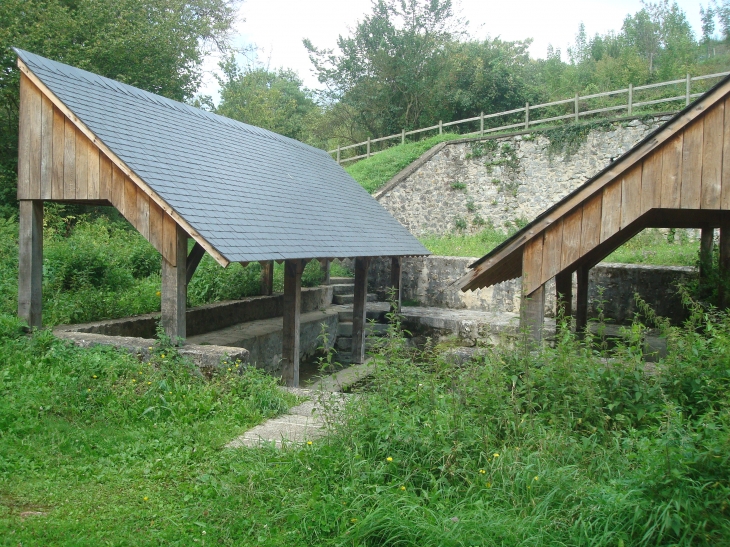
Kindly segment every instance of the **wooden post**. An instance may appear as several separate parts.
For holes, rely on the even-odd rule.
[[[525,112],[525,129],[528,129],[529,127],[529,106],[530,106],[529,102],[526,103]]]
[[[631,116],[633,115],[633,84],[629,83],[628,98],[628,115]]]
[[[341,153],[340,146],[338,146],[337,149],[337,163],[340,164],[340,159]]]
[[[440,136],[443,132],[443,124],[442,120],[439,120],[439,134]]]
[[[701,292],[705,293],[708,275],[712,267],[712,260],[714,241],[714,228],[702,228],[701,233],[700,255],[699,274]]]
[[[300,324],[301,304],[301,281],[304,264],[302,260],[285,260],[284,291],[284,301],[282,355],[282,378],[286,386],[293,387],[298,387],[299,383]]]
[[[368,270],[370,259],[369,257],[357,257],[355,261],[355,272],[352,333],[352,362],[358,364],[365,362],[365,346],[366,338],[365,334],[366,320],[366,309]]]
[[[577,93],[575,94],[574,107],[574,118],[575,122],[579,122],[579,94]]]
[[[19,272],[18,295],[18,316],[27,322],[31,328],[42,328],[42,292],[43,250],[43,202],[39,200],[21,200],[19,214]]]
[[[484,112],[482,111],[480,115],[480,135],[484,136]]]
[[[556,292],[556,300],[557,310],[555,311],[563,310],[563,317],[569,323],[569,319],[572,314],[572,272],[568,271],[564,271],[557,274],[555,278]]]
[[[371,154],[371,141],[370,137],[368,137],[367,144],[367,158],[369,158]]]
[[[391,305],[391,312],[397,313],[401,313],[402,293],[401,289],[402,273],[402,257],[394,256],[391,260],[391,279],[390,286],[394,291],[394,305]]]
[[[401,138],[401,144],[405,144],[405,129],[406,128],[402,129]]]
[[[718,289],[719,301],[719,308],[724,309],[730,306],[730,226],[724,226],[720,228],[719,249],[719,285]]]
[[[542,339],[542,334],[544,319],[545,295],[544,285],[542,285],[528,295],[523,294],[521,300],[521,317],[520,326],[522,330],[526,331],[527,343],[532,346],[538,346]]]
[[[179,225],[175,225],[175,231],[172,242],[175,264],[171,263],[168,259],[163,256],[162,263],[161,312],[162,325],[167,335],[176,346],[186,335],[186,307],[187,285],[187,244],[188,234]]]
[[[274,262],[275,261],[261,261],[260,294],[263,296],[271,296],[273,293]]]
[[[324,271],[324,277],[323,284],[326,285],[330,285],[331,281],[330,279],[331,277],[330,273],[331,271],[331,259],[325,259],[323,267]]]
[[[589,268],[582,266],[577,269],[577,285],[576,308],[576,332],[579,336],[584,332],[587,326],[588,294],[588,288]]]
[[[689,73],[687,73],[686,78],[686,106],[690,104],[691,88],[691,78]]]

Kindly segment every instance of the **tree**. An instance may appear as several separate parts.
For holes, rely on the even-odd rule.
[[[370,134],[387,134],[419,125],[433,89],[446,66],[445,49],[456,34],[452,27],[456,23],[451,0],[375,0],[372,5],[372,12],[360,22],[349,37],[340,36],[337,42],[338,52],[317,49],[308,38],[303,40],[320,81],[328,87],[327,99],[331,102],[338,101],[352,107],[349,111],[356,115],[358,125]]]
[[[7,215],[15,209],[14,189],[17,157],[18,93],[19,72],[15,65],[15,55],[9,47],[15,46],[178,100],[189,100],[199,86],[203,58],[211,48],[226,49],[228,36],[239,0],[1,0],[0,5],[0,122],[3,128],[0,139],[0,211]]]
[[[307,126],[311,118],[317,115],[319,111],[310,91],[304,88],[297,74],[290,70],[281,69],[273,71],[259,65],[240,68],[232,57],[220,65],[224,76],[219,78],[221,89],[221,103],[215,112],[243,122],[270,130],[302,141],[309,140]]]

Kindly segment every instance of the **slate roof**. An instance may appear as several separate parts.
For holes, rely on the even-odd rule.
[[[272,132],[198,109],[113,80],[20,50],[14,49],[21,60],[98,138],[196,230],[206,241],[231,262],[309,258],[427,255],[427,250],[324,151]]]

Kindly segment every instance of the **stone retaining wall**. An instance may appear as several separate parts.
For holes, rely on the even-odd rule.
[[[589,278],[589,314],[593,317],[597,315],[599,287],[603,288],[602,300],[605,315],[617,322],[629,322],[637,310],[633,293],[639,293],[654,309],[659,314],[678,322],[687,317],[675,288],[678,283],[687,283],[697,276],[695,268],[600,263],[591,270]],[[521,279],[514,279],[488,288],[465,292],[460,291],[453,283],[463,276],[476,258],[430,256],[403,259],[402,274],[402,299],[406,304],[455,309],[466,309],[499,313],[504,312],[519,313]],[[381,258],[372,261],[369,272],[369,291],[378,293],[384,299],[390,278],[390,259]],[[546,315],[552,318],[555,314],[555,294],[554,281],[549,281],[546,288]]]
[[[449,234],[459,231],[476,233],[489,225],[501,230],[531,220],[604,168],[669,118],[659,117],[647,121],[628,119],[590,130],[581,145],[581,139],[574,140],[574,150],[559,143],[572,140],[570,136],[536,132],[482,140],[473,139],[442,143],[400,173],[374,196],[386,209],[416,236]]]

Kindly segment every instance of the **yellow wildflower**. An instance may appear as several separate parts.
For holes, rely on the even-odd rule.
[[[484,469],[480,469],[479,472],[481,474],[486,474],[486,471]]]
[[[143,501],[148,501],[149,497],[148,499],[148,496],[144,496]]]
[[[97,377],[97,375],[93,375],[93,378],[96,379]]]
[[[498,453],[494,453],[493,456],[495,458],[497,458],[501,455]]]
[[[388,462],[392,462],[393,460],[393,458],[391,457],[387,457],[386,460]]]
[[[156,296],[160,297],[161,295],[161,291],[157,291],[156,294]]]
[[[136,383],[136,379],[132,379],[132,383]]]
[[[357,521],[357,519],[355,518],[351,518],[350,521],[352,523],[356,523]]]
[[[167,356],[164,354],[165,353],[161,354],[161,358],[163,358],[163,359]]]
[[[406,488],[404,485],[400,487],[400,490],[405,491],[406,489]]]
[[[313,444],[312,441],[307,441],[307,445],[310,446]]]
[[[151,385],[151,381],[150,383],[148,380],[147,385]]]
[[[536,481],[540,480],[539,479],[539,476],[535,476],[533,480]]]

